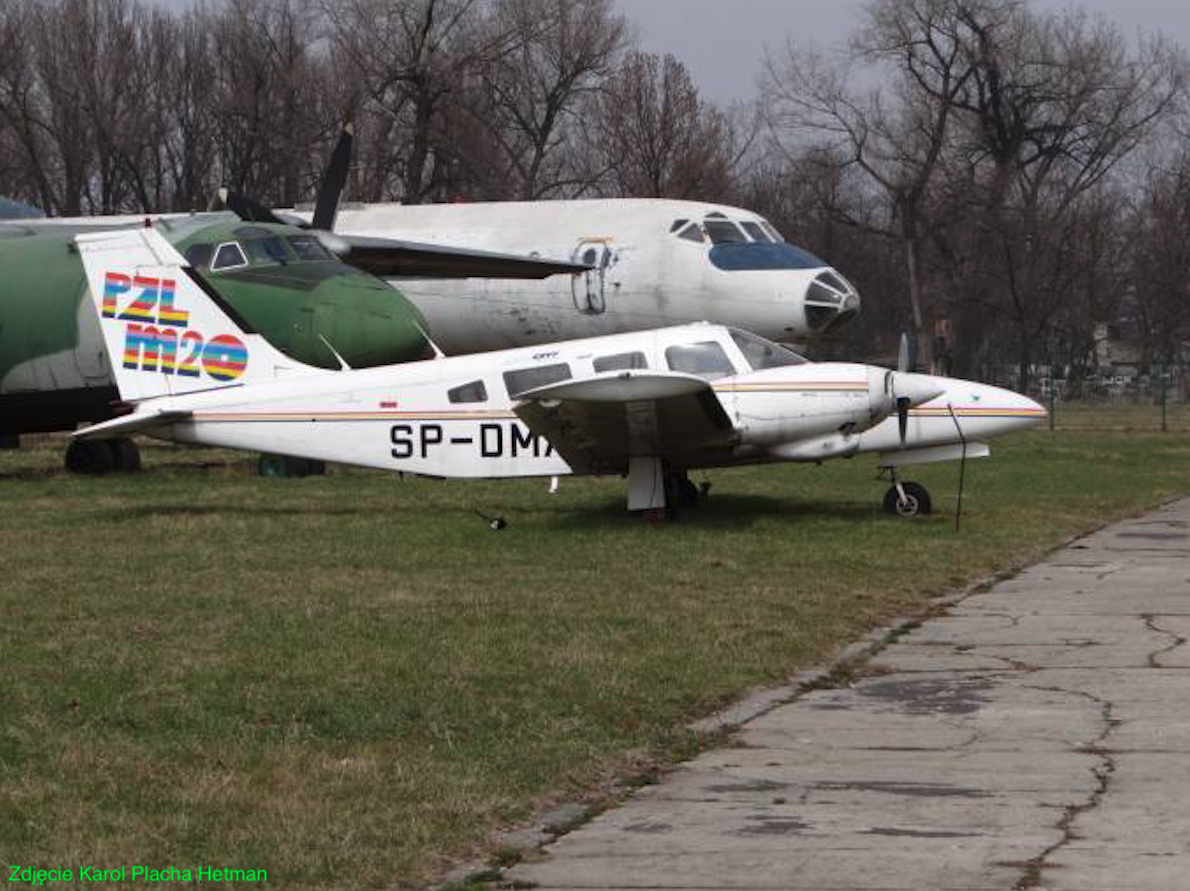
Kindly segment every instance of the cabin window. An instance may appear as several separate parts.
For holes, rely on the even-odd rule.
[[[486,402],[488,398],[485,383],[481,380],[477,380],[448,390],[448,401],[453,404],[476,403]]]
[[[240,245],[234,241],[220,245],[216,250],[214,260],[211,265],[211,271],[220,271],[244,267],[249,264]]]
[[[772,240],[759,223],[750,221],[745,221],[741,224],[746,232],[750,235],[755,242],[762,243],[771,243]]]
[[[702,231],[700,227],[697,223],[691,223],[679,233],[678,237],[690,241],[697,243],[704,243],[705,239]]]
[[[207,243],[197,243],[188,248],[185,253],[186,259],[190,266],[196,268],[205,268],[209,266],[214,253],[214,246]]]
[[[638,351],[598,357],[593,360],[594,372],[599,373],[623,370],[648,369],[648,364],[644,353]]]
[[[690,221],[687,219],[679,219],[674,221],[669,231],[672,233],[679,231],[683,227]]]
[[[734,223],[724,220],[713,220],[709,218],[704,221],[704,227],[713,244],[746,243],[747,239],[741,230]]]
[[[534,389],[570,379],[572,375],[568,363],[553,364],[505,372],[503,376],[510,398],[515,398],[521,394]]]
[[[678,345],[667,348],[665,356],[671,370],[699,376],[709,380],[729,375],[735,374],[736,370],[721,345],[713,341],[701,343]]]
[[[808,360],[793,351],[748,332],[732,329],[731,336],[741,351],[746,361],[754,371],[763,369],[805,364]]]
[[[259,262],[285,264],[293,258],[286,249],[280,237],[273,236],[262,238],[255,238],[244,242],[251,262]]]
[[[327,261],[336,259],[322,244],[314,235],[299,235],[286,238],[290,247],[301,261]]]

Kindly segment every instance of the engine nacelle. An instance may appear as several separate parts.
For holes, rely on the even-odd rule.
[[[767,449],[769,455],[779,460],[794,462],[815,462],[852,455],[859,449],[860,437],[856,435],[837,433],[806,440],[784,443]]]

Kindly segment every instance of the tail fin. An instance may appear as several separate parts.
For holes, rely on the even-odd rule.
[[[253,330],[154,228],[135,228],[118,231],[79,235],[76,239],[116,383],[124,400],[131,401],[272,380],[281,372],[313,369],[283,355]]]

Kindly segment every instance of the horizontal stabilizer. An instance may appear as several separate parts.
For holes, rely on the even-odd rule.
[[[518,394],[518,400],[570,400],[586,402],[626,402],[663,399],[677,396],[690,395],[709,389],[707,382],[696,376],[678,373],[664,373],[626,370],[600,374],[595,376],[551,384]]]
[[[191,411],[141,411],[80,429],[73,434],[73,438],[86,439],[104,439],[121,437],[143,432],[168,424],[186,420],[193,416]]]
[[[346,235],[334,233],[330,238],[344,242],[348,250],[343,259],[349,264],[369,273],[383,277],[470,278],[543,279],[556,274],[581,274],[590,269],[588,265],[521,255],[421,243],[393,239]]]

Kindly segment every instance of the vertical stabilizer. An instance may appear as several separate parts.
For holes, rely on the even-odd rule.
[[[78,235],[76,241],[86,272],[91,298],[98,313],[110,364],[123,400],[131,401],[221,388],[274,379],[280,371],[317,370],[284,356],[253,330],[154,228],[134,228],[120,231]]]

